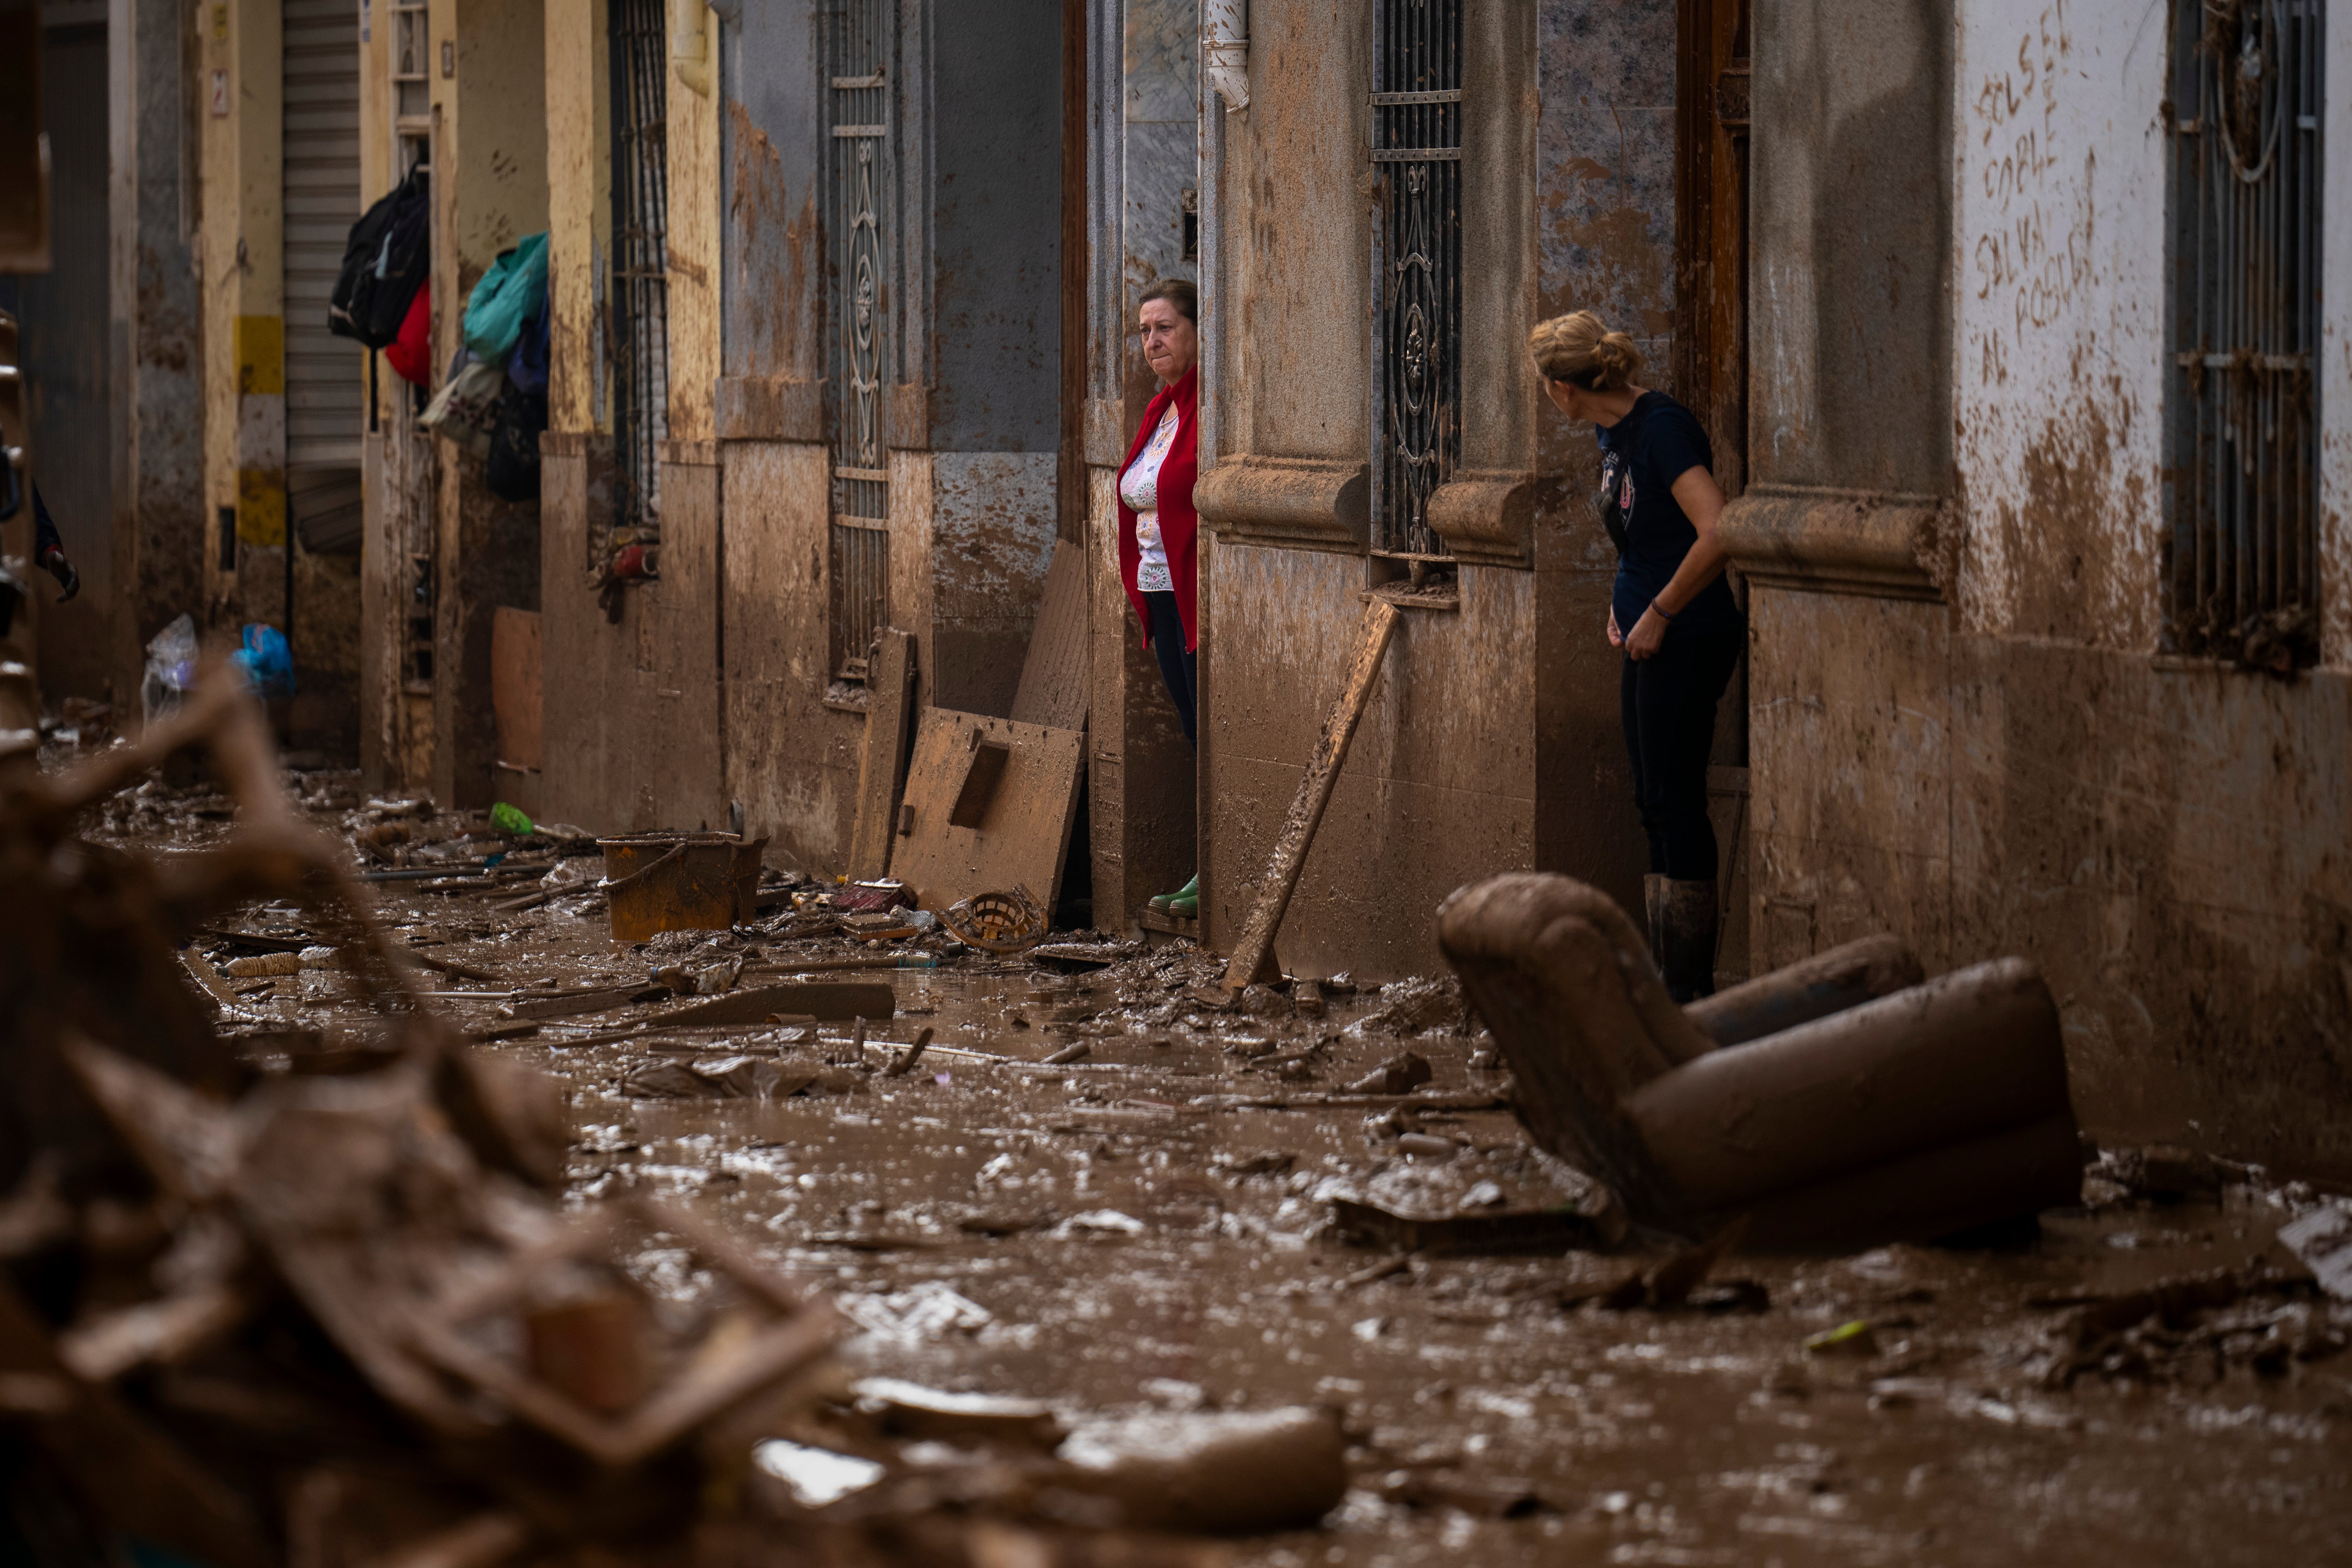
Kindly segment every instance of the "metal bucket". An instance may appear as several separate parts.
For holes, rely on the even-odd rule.
[[[720,833],[667,833],[601,838],[612,935],[619,942],[637,942],[667,930],[722,930],[753,918],[762,854],[767,839],[746,842],[735,835]]]

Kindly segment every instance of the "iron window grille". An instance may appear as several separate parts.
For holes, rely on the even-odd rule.
[[[1410,560],[1450,560],[1447,548],[1427,521],[1430,497],[1454,472],[1460,451],[1462,0],[1380,0],[1375,42],[1374,147],[1370,155],[1382,189],[1378,255],[1375,397],[1378,459],[1373,466],[1373,551],[1377,554]]]
[[[2171,650],[2288,670],[2317,659],[2317,451],[2324,0],[2176,0],[2172,98],[2174,108],[2171,440],[2171,525],[2165,536],[2166,643]]]
[[[613,506],[614,543],[652,543],[658,539],[660,445],[667,437],[667,80],[668,63],[664,0],[609,0],[614,244],[611,279],[614,462]]]
[[[864,680],[868,647],[888,617],[889,488],[882,373],[889,362],[889,267],[893,193],[888,117],[888,65],[896,16],[892,0],[845,0],[833,15],[827,58],[831,107],[828,210],[832,217],[830,300],[831,540],[828,603],[832,669],[836,679]]]

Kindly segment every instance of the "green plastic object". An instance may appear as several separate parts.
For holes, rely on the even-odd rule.
[[[527,321],[537,316],[546,295],[549,236],[544,232],[528,237],[496,258],[469,297],[462,321],[465,344],[483,363],[503,368]]]
[[[494,805],[490,816],[492,826],[499,832],[518,837],[531,835],[535,830],[532,821],[520,810],[506,803],[500,802]]]
[[[939,965],[936,955],[926,952],[900,954],[897,967],[903,969],[934,969]]]

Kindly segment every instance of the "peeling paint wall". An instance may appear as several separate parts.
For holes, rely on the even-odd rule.
[[[1838,151],[1866,142],[1874,94],[1837,77],[1872,64],[1870,50],[1775,78],[1844,11],[1791,0],[1758,6],[1757,142],[1760,155],[1785,116],[1812,137],[1758,224],[1758,293],[1793,279],[1751,386],[1760,477],[1774,450],[1815,485],[1864,488],[1903,468],[1942,497],[1942,537],[1917,542],[1941,596],[1756,589],[1751,720],[1759,851],[1754,906],[1759,963],[1779,963],[1876,929],[1906,936],[1933,971],[2016,952],[2039,963],[2062,1009],[2077,1112],[2102,1139],[2179,1141],[2337,1178],[2352,1173],[2352,1139],[2339,1112],[2352,1086],[2352,693],[2336,619],[2324,634],[2323,667],[2288,682],[2160,654],[2159,543],[2168,521],[2165,474],[2168,47],[2165,6],[1958,0],[1945,67],[1951,183],[1944,278],[1899,273],[1948,300],[1950,355],[1938,362],[1872,328],[1911,220],[1847,222],[1843,254],[1821,247],[1821,195],[1848,170]],[[2347,591],[2342,500],[2352,403],[2327,394],[2352,382],[2342,325],[2352,297],[2352,121],[2331,89],[2327,153],[2322,575],[2331,616]],[[1828,382],[1859,342],[1874,384],[1909,388],[1923,370],[1940,376],[1948,437],[1890,394],[1875,424],[1841,423]],[[2352,81],[2352,47],[2331,38],[2330,81]],[[1948,480],[1917,462],[1949,439]],[[1906,162],[1909,145],[1881,132],[1879,157]],[[1834,556],[1835,542],[1795,540],[1787,548]]]

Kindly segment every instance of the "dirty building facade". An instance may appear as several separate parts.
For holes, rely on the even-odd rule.
[[[1673,9],[1364,5],[1340,12],[1136,3],[1033,8],[718,6],[688,30],[650,37],[612,5],[549,22],[550,145],[583,148],[553,171],[556,370],[541,517],[545,811],[614,827],[740,824],[797,865],[839,865],[854,828],[870,633],[886,623],[912,633],[923,706],[1005,715],[1057,542],[1082,554],[1091,627],[1085,866],[1097,924],[1122,926],[1197,863],[1209,890],[1205,939],[1229,942],[1349,654],[1365,593],[1421,569],[1451,588],[1409,619],[1303,882],[1281,952],[1294,964],[1392,975],[1435,963],[1427,911],[1466,875],[1529,865],[1572,870],[1633,898],[1638,874],[1601,613],[1612,563],[1586,503],[1588,447],[1544,422],[1520,344],[1527,320],[1584,301],[1633,321],[1661,364],[1675,353],[1677,56]],[[1115,476],[1151,386],[1127,339],[1136,295],[1165,276],[1198,277],[1203,294],[1204,733],[1194,769],[1118,586]],[[1423,225],[1442,270],[1419,278],[1434,349],[1422,437],[1388,435],[1404,341],[1372,301],[1394,294],[1409,223]],[[658,541],[658,580],[631,583],[608,620],[592,580],[617,549]],[[656,282],[622,281],[618,248],[634,222],[660,226]],[[1202,27],[1226,26],[1225,96],[1203,96]],[[624,212],[646,181],[625,159],[656,159],[662,211]],[[648,71],[629,56],[692,48],[698,66]],[[1422,469],[1391,468],[1400,438],[1431,447]],[[659,147],[613,117],[659,120]]]
[[[2342,1173],[2352,1160],[2339,1108],[2352,1081],[2352,806],[2348,718],[2347,323],[2352,34],[2319,5],[2122,7],[1967,0],[1869,12],[1776,1],[1757,6],[1749,489],[1725,525],[1751,591],[1756,961],[1766,967],[1871,930],[1895,930],[1935,968],[2007,951],[2032,954],[2060,999],[2078,1110],[2101,1137],[2179,1138],[2284,1165]]]
[[[1805,0],[1349,0],[691,3],[688,0],[122,0],[43,9],[58,81],[105,60],[106,174],[89,155],[89,94],[51,94],[60,242],[110,257],[105,289],[67,270],[12,283],[52,413],[38,432],[94,592],[42,621],[50,684],[134,700],[143,641],[183,610],[211,627],[289,617],[301,687],[294,743],[356,753],[372,784],[613,830],[736,826],[795,868],[846,869],[870,721],[873,634],[908,632],[921,707],[1007,716],[1059,570],[1081,584],[1086,791],[1063,887],[1097,927],[1122,931],[1197,868],[1205,944],[1233,947],[1373,598],[1402,615],[1276,946],[1293,972],[1381,978],[1438,967],[1430,912],[1453,887],[1502,869],[1560,869],[1637,906],[1641,864],[1604,616],[1614,556],[1592,510],[1593,441],[1550,409],[1525,361],[1529,321],[1584,307],[1623,327],[1711,434],[1751,641],[1714,748],[1727,978],[1892,929],[1937,968],[2017,951],[2053,976],[2087,1125],[2330,1170],[2352,1161],[2327,1116],[2347,1077],[2347,642],[2342,298],[2347,39],[2309,0],[2261,8],[1934,0],[1854,16]],[[474,454],[415,426],[425,396],[314,323],[342,227],[422,164],[433,186],[432,362],[453,362],[467,296],[503,250],[548,234],[551,366],[538,501],[500,500]],[[1137,295],[1171,275],[1201,286],[1202,739],[1188,750],[1118,579],[1117,472],[1153,387],[1130,336]],[[87,318],[108,352],[49,357],[44,324]],[[2240,321],[2254,297],[2307,302],[2285,327]],[[2254,94],[2211,74],[2252,37]]]

